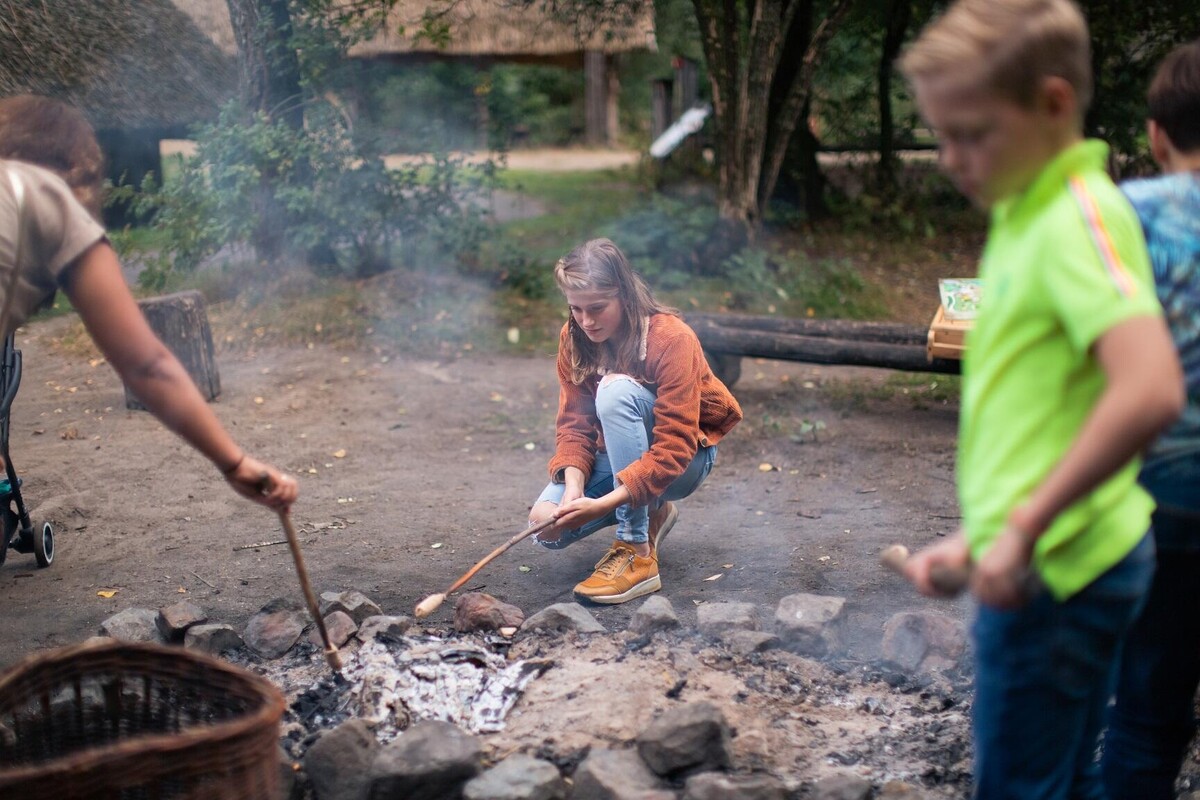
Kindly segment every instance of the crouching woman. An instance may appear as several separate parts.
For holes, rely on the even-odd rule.
[[[555,453],[548,465],[551,480],[530,510],[530,525],[554,519],[556,523],[533,540],[551,549],[563,548],[607,526],[616,525],[615,541],[596,565],[593,574],[573,589],[577,598],[594,603],[617,604],[660,590],[659,553],[662,542],[679,517],[675,502],[692,494],[705,480],[715,464],[718,443],[743,417],[737,401],[710,369],[696,335],[674,310],[660,304],[617,246],[607,239],[595,239],[578,246],[555,265],[555,279],[567,302],[570,317],[561,331],[557,362],[560,390]]]

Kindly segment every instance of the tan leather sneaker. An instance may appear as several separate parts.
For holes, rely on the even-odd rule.
[[[649,516],[649,542],[653,553],[657,558],[660,544],[675,524],[679,516],[678,509],[672,501],[666,501],[657,509],[651,512]]]
[[[622,541],[616,541],[596,565],[593,574],[574,588],[574,594],[579,599],[601,604],[619,604],[659,590],[661,586],[657,558],[653,554],[647,557],[638,556],[632,547]]]

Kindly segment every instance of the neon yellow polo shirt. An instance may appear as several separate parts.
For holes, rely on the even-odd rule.
[[[1105,387],[1105,377],[1090,348],[1109,329],[1126,319],[1160,314],[1140,225],[1134,212],[1103,170],[1109,148],[1102,142],[1088,140],[1069,147],[1048,164],[1027,190],[994,206],[980,269],[984,289],[979,316],[967,338],[958,453],[958,487],[964,527],[973,558],[978,560],[1000,532],[1011,510],[1025,501],[1068,450]],[[1136,483],[1137,461],[1126,465],[1093,492],[1062,512],[1037,543],[1033,560],[1047,587],[1060,601],[1081,590],[1127,555],[1146,532],[1154,502]]]

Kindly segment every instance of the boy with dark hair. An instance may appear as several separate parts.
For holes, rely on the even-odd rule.
[[[1106,146],[1082,138],[1082,120],[1091,92],[1089,37],[1081,12],[1070,0],[960,0],[924,31],[903,57],[902,67],[913,86],[918,107],[939,138],[941,166],[968,197],[991,212],[990,228],[979,271],[985,287],[980,313],[966,345],[957,476],[963,528],[954,536],[911,557],[905,572],[923,594],[938,595],[930,574],[940,567],[972,569],[971,588],[981,603],[972,629],[976,663],[973,717],[976,798],[1026,800],[1103,797],[1095,751],[1121,642],[1139,609],[1153,570],[1153,545],[1147,534],[1153,501],[1137,484],[1137,453],[1178,416],[1183,400],[1181,371],[1153,289],[1143,236],[1133,211],[1105,173]],[[1031,598],[1023,594],[1028,570],[1036,572],[1044,588]]]
[[[1148,131],[1152,154],[1166,175],[1126,183],[1121,187],[1138,213],[1146,238],[1158,294],[1185,372],[1188,402],[1182,418],[1155,443],[1146,456],[1140,479],[1158,503],[1152,518],[1158,555],[1156,572],[1143,610],[1131,631],[1123,652],[1115,704],[1110,711],[1103,760],[1104,784],[1110,800],[1166,800],[1174,797],[1174,782],[1195,727],[1193,702],[1200,678],[1200,594],[1195,586],[1200,575],[1200,44],[1200,40],[1176,48],[1160,66],[1150,87]]]

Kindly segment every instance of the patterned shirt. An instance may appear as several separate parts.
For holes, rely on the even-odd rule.
[[[1185,373],[1188,402],[1181,419],[1158,440],[1146,458],[1143,480],[1161,505],[1200,510],[1200,172],[1182,172],[1149,179],[1126,182],[1121,187],[1138,214],[1144,231],[1158,294]]]

